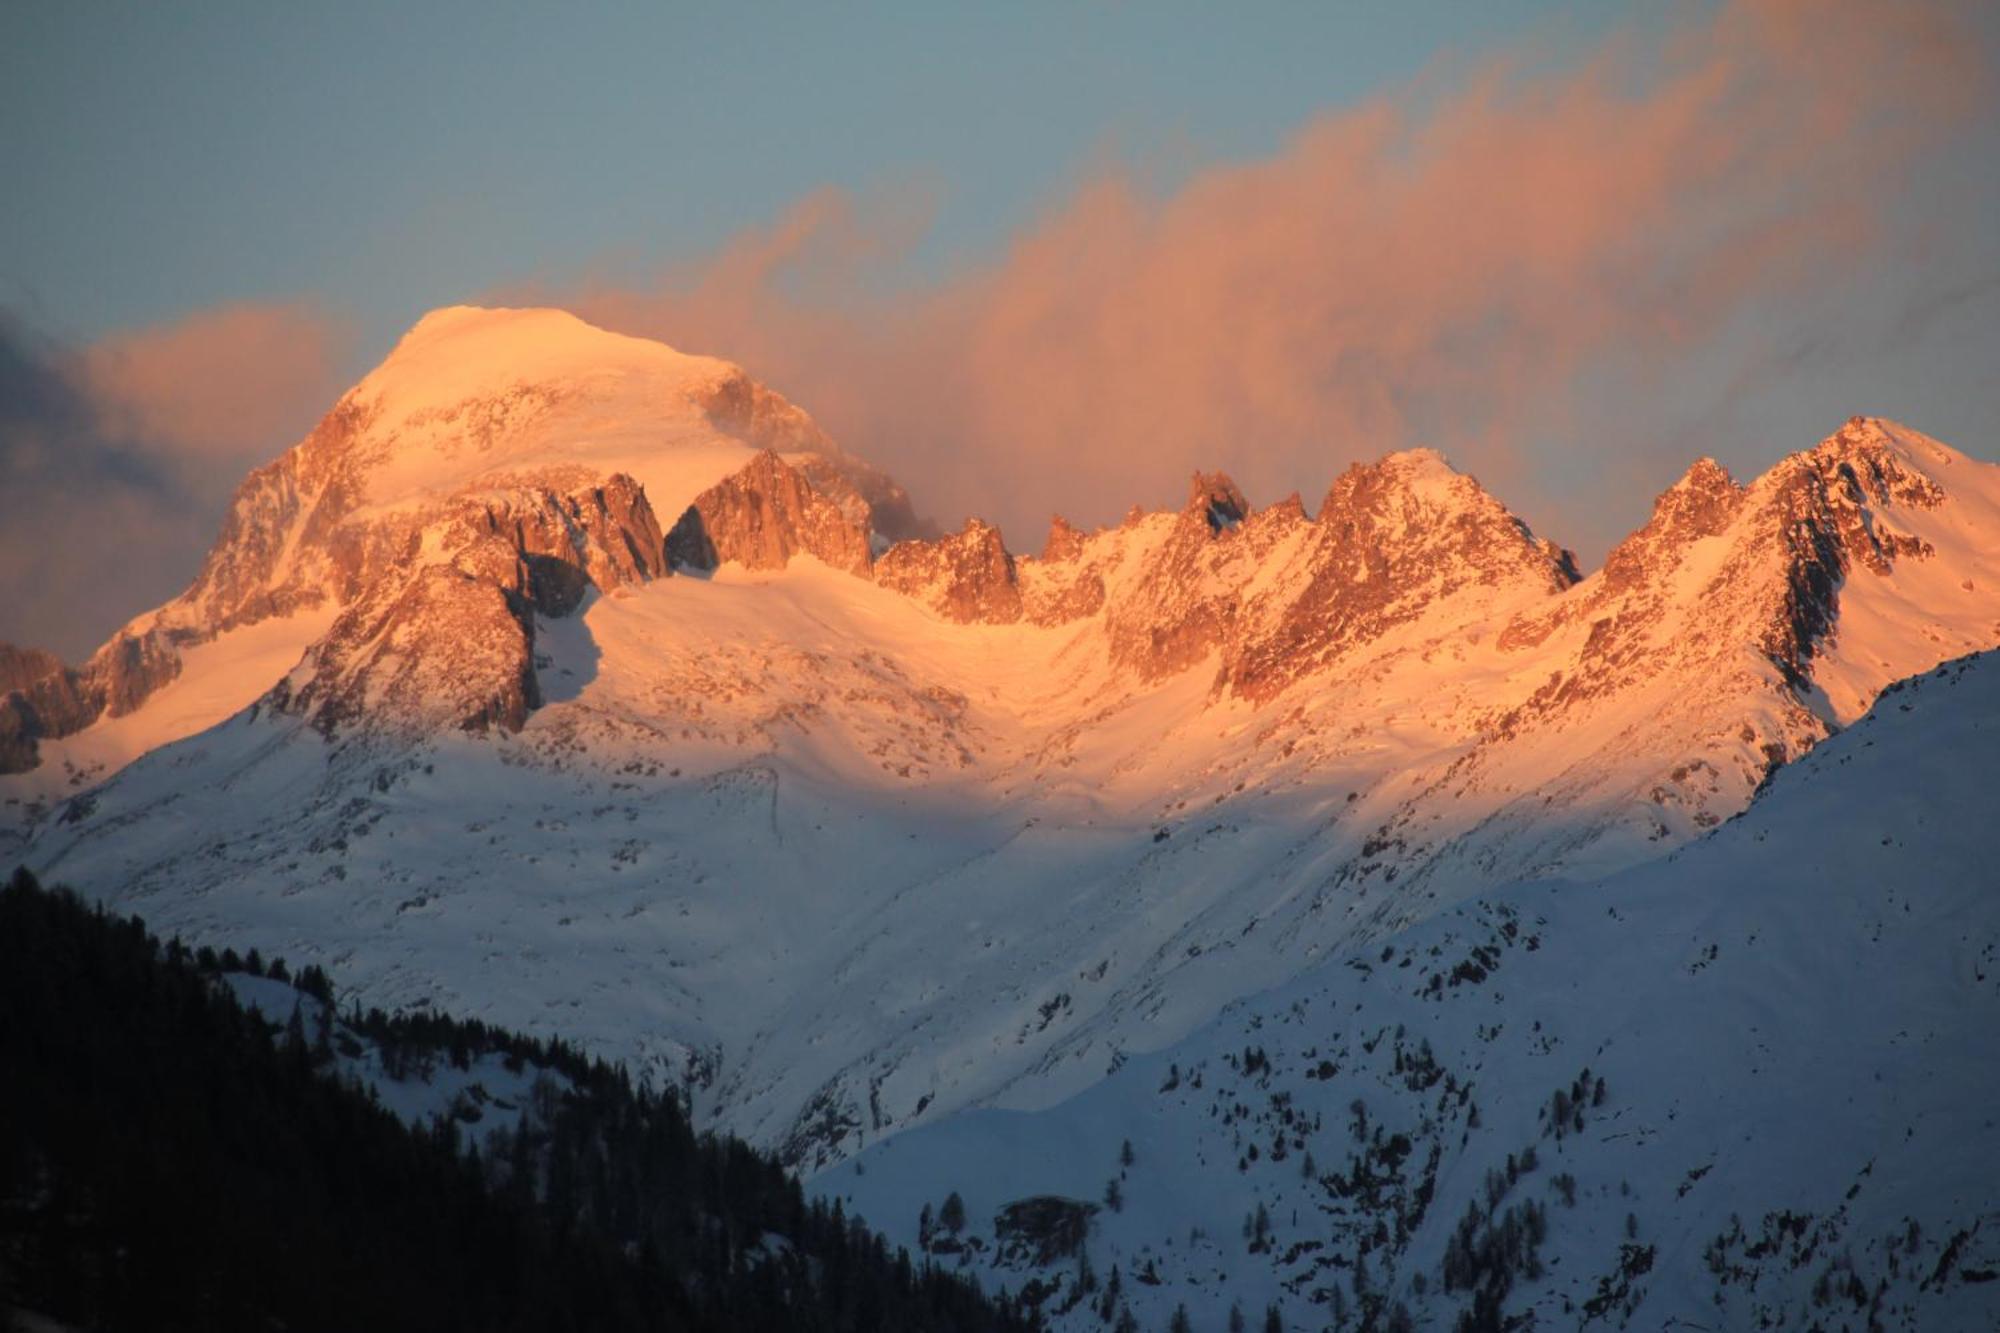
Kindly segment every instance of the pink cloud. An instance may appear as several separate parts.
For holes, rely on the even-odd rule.
[[[114,333],[82,350],[79,371],[110,432],[194,462],[264,461],[300,438],[340,391],[335,369],[347,334],[324,312],[302,303],[272,304],[235,303],[198,311],[172,322]]]
[[[162,325],[115,334],[79,351],[53,346],[25,331],[0,309],[0,378],[8,391],[0,405],[0,640],[44,646],[75,660],[87,654],[129,618],[175,595],[194,574],[244,473],[295,443],[331,404],[339,388],[335,367],[345,335],[338,324],[307,305],[226,305]]]

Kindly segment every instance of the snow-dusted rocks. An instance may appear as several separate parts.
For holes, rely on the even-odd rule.
[[[1059,515],[1054,516],[1041,556],[1016,564],[1015,571],[1021,590],[1024,613],[1036,625],[1053,626],[1095,615],[1103,606],[1106,594],[1102,570],[1088,557],[1091,548],[1085,534]]]
[[[1254,541],[1257,531],[1246,527],[1250,508],[1232,481],[1223,474],[1197,474],[1191,479],[1188,499],[1177,515],[1152,515],[1119,530],[1143,545],[1129,572],[1108,586],[1104,617],[1111,658],[1121,668],[1148,682],[1174,675],[1209,657],[1221,647],[1234,614],[1240,585],[1253,576],[1263,543]]]
[[[964,623],[1006,624],[1022,618],[1022,598],[1016,575],[1015,561],[1005,546],[999,530],[977,519],[970,519],[960,532],[932,539],[899,542],[884,554],[874,568],[878,584],[916,599],[947,620]]]
[[[1263,703],[1336,662],[1346,652],[1379,639],[1396,627],[1425,619],[1470,622],[1475,611],[1500,600],[1546,601],[1568,588],[1577,578],[1568,554],[1540,540],[1471,478],[1454,471],[1432,450],[1393,454],[1373,465],[1356,465],[1335,481],[1287,566],[1250,598],[1222,668],[1222,683],[1240,696]]]
[[[537,618],[570,615],[593,588],[604,593],[667,574],[664,544],[656,518],[637,484],[622,474],[566,495],[533,486],[462,498],[442,514],[426,515],[417,551],[391,575],[380,577],[356,598],[269,697],[274,708],[307,716],[325,736],[346,724],[384,724],[416,737],[448,725],[482,732],[493,725],[517,732],[541,699],[533,662]]]

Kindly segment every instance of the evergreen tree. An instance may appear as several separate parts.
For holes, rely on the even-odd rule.
[[[963,1201],[958,1191],[952,1191],[942,1205],[939,1216],[939,1222],[946,1230],[955,1236],[962,1232],[966,1224],[966,1213]]]

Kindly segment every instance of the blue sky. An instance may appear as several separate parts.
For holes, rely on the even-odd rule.
[[[699,254],[818,186],[919,191],[938,209],[927,249],[935,263],[992,248],[1098,163],[1115,158],[1168,180],[1211,162],[1271,152],[1316,109],[1359,99],[1438,63],[1531,35],[1554,49],[1593,38],[1619,19],[1615,8],[1507,0],[1473,4],[1419,3],[1234,6],[1179,4],[796,6],[244,5],[33,4],[11,7],[0,55],[0,158],[13,202],[0,206],[0,293],[58,335],[80,341],[222,301],[313,296],[352,318],[371,352],[424,311],[507,282]]]

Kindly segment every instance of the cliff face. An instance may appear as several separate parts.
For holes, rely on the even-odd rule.
[[[730,561],[752,570],[782,570],[794,555],[810,555],[837,569],[865,577],[871,566],[868,526],[850,515],[775,453],[766,449],[742,469],[701,493],[680,517],[667,537],[667,549],[674,563],[705,571]]]
[[[1249,601],[1221,668],[1222,686],[1247,700],[1267,701],[1348,653],[1477,589],[1481,603],[1518,597],[1537,600],[1563,593],[1577,578],[1567,554],[1540,540],[1471,478],[1452,471],[1435,453],[1416,451],[1353,467],[1334,482],[1311,523],[1304,526],[1284,579]]]
[[[422,557],[376,583],[353,601],[270,697],[274,707],[306,716],[325,735],[348,723],[374,719],[417,734],[444,727],[517,731],[541,700],[534,665],[536,618],[569,616],[592,590],[609,591],[668,575],[664,543],[646,495],[630,477],[620,475],[567,494],[535,485],[462,499],[420,527]]]
[[[168,637],[155,629],[138,635],[124,630],[98,650],[81,668],[70,668],[43,651],[0,645],[0,773],[26,772],[38,763],[39,741],[74,734],[103,716],[121,716],[136,709],[157,689],[173,680],[180,671],[179,657]]]

